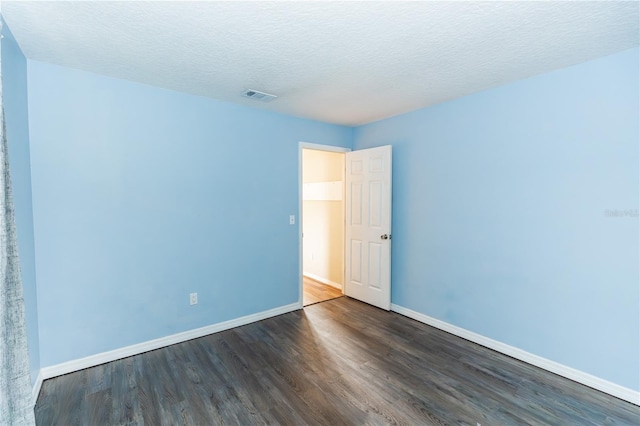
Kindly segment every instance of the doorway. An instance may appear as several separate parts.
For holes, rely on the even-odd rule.
[[[302,307],[342,296],[344,287],[344,176],[345,168],[344,149],[314,145],[301,147],[301,200],[300,223],[302,235],[301,254],[302,282]]]
[[[352,151],[346,148],[319,145],[299,142],[299,242],[299,308],[321,300],[304,300],[304,284],[333,286],[345,295],[388,311],[391,307],[391,223],[392,201],[392,147],[388,145]],[[333,156],[341,160],[330,166],[319,166],[324,160],[310,162],[304,167],[304,156],[316,154],[321,158]],[[336,212],[332,218],[320,215],[321,210]],[[314,218],[307,214],[320,204],[325,206],[315,210],[318,217]],[[311,241],[319,235],[325,240],[321,244]],[[320,232],[336,232],[329,235]]]

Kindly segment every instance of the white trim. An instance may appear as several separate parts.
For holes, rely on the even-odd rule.
[[[303,177],[302,173],[303,159],[303,149],[309,149],[333,152],[343,152],[341,153],[351,152],[350,148],[328,145],[324,145],[306,142],[298,142],[298,217],[299,255],[298,263],[299,291],[298,309],[303,309],[303,242],[302,238],[303,220]],[[344,180],[344,172],[343,174],[343,182]]]
[[[634,404],[640,406],[640,393],[633,390],[608,381],[564,365],[481,335],[412,310],[395,304],[391,304],[391,310],[405,316],[478,344],[564,377]]]
[[[342,152],[340,153],[349,152],[353,149],[344,147],[339,146],[327,145],[305,142],[300,141],[299,144],[299,150],[305,149],[309,149],[322,151],[335,152]]]
[[[343,290],[343,286],[340,284],[330,280],[314,274],[306,272],[303,272],[303,276],[305,276],[311,279],[319,282],[325,284],[329,285],[336,288],[340,290]]]
[[[32,393],[32,402],[34,407],[35,407],[42,385],[43,381],[44,381],[42,369],[41,368],[38,372],[35,383],[33,384]]]
[[[297,302],[291,304],[211,325],[179,333],[137,344],[93,355],[83,358],[47,367],[41,369],[41,375],[43,380],[124,358],[208,335],[265,319],[297,310],[300,308]]]

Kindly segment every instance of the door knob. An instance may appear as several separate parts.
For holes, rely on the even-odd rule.
[[[389,239],[389,236],[387,234],[383,234],[382,236],[381,234],[381,239],[385,240]]]

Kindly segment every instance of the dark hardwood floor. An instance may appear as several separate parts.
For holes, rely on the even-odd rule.
[[[612,397],[394,313],[389,313],[345,297],[341,297],[291,313],[45,381],[35,410],[38,425],[167,424],[289,424],[293,425],[394,424],[425,425],[464,424],[475,426],[528,424],[537,425],[636,425],[640,423],[640,407]]]
[[[342,291],[334,287],[316,281],[305,276],[303,279],[303,306],[308,306],[308,305],[333,299],[343,295]]]

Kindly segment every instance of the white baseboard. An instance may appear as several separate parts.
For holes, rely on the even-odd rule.
[[[340,290],[343,290],[343,286],[340,284],[332,281],[328,279],[311,273],[306,273],[306,272],[302,275],[311,279],[331,286],[336,288]]]
[[[420,313],[392,303],[391,310],[405,316],[491,349],[572,380],[637,405],[640,405],[640,393],[633,390],[561,364],[489,338]]]
[[[33,384],[32,393],[32,400],[34,407],[35,407],[40,391],[42,384],[44,380],[43,376],[42,369],[39,369],[37,377],[35,383]]]
[[[47,367],[42,368],[39,375],[44,380],[77,371],[109,362],[168,346],[251,323],[300,309],[299,302],[291,304],[211,325],[183,332],[160,338],[78,359]]]

